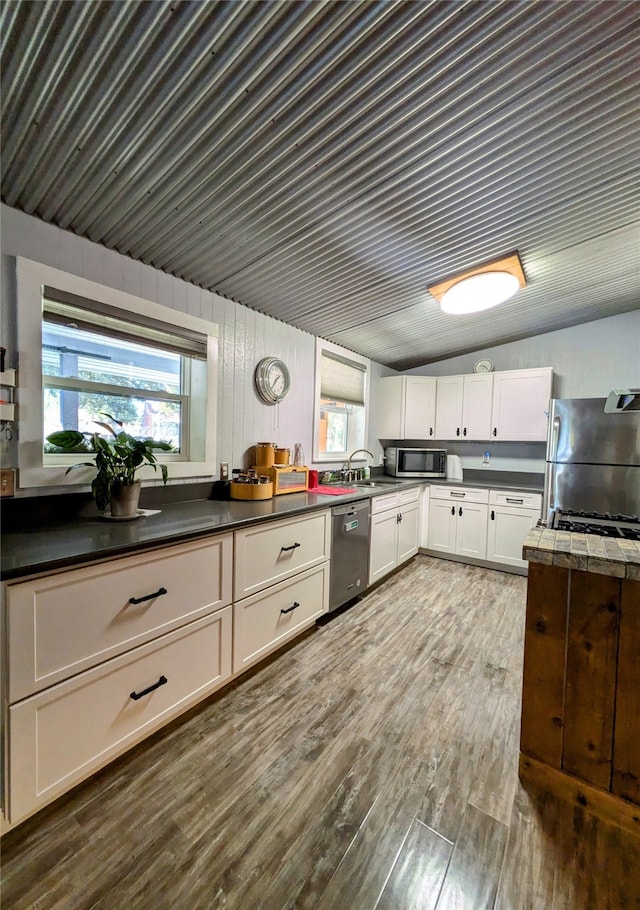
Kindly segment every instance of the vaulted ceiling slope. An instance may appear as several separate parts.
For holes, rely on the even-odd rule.
[[[311,0],[258,2],[25,1],[2,4],[2,197],[5,203],[399,369],[640,307],[638,156],[640,133],[638,74],[640,2],[599,1],[397,2]],[[529,285],[509,302],[479,317],[444,316],[426,290],[430,284],[518,249]]]

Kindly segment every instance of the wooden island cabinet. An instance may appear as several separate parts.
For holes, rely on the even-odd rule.
[[[530,781],[640,834],[640,544],[544,530],[533,529],[525,540],[524,555],[529,561],[524,657],[520,752],[520,777]]]

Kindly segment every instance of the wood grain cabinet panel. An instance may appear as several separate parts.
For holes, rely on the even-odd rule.
[[[617,678],[612,785],[612,792],[624,798],[640,804],[640,581],[627,579],[622,584]]]
[[[195,619],[231,603],[233,538],[230,534],[156,550],[152,553],[126,557],[8,586],[9,700],[14,702]]]
[[[237,601],[320,563],[329,558],[330,550],[330,528],[331,515],[329,510],[306,515],[293,519],[256,525],[235,533],[234,600]]]
[[[576,571],[571,576],[567,641],[563,769],[598,787],[609,790],[611,780],[617,656],[620,583],[617,578]]]
[[[11,706],[9,712],[10,767],[9,810],[10,822],[14,824],[38,809],[220,686],[231,674],[231,644],[232,610],[230,606],[164,636]]]

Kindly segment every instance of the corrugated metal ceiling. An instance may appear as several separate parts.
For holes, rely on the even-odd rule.
[[[637,81],[639,3],[635,2],[287,2],[62,2],[25,2],[2,5],[2,198],[6,203],[392,366],[404,368],[466,351],[640,307],[640,281],[637,159],[640,134]],[[444,316],[426,289],[430,284],[516,249],[520,252],[529,285],[511,301],[476,318]]]

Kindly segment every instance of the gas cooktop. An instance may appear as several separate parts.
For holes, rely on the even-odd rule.
[[[640,516],[631,515],[589,512],[567,509],[569,510],[555,510],[551,525],[551,529],[598,535],[613,538],[640,541]]]

